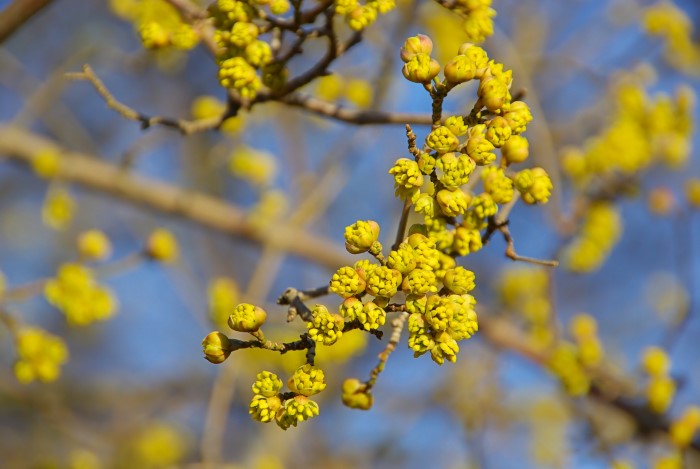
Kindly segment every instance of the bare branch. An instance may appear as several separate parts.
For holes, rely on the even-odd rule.
[[[249,223],[243,210],[218,198],[205,193],[184,189],[171,184],[131,174],[112,164],[101,161],[97,157],[71,152],[39,135],[12,126],[0,126],[0,153],[26,165],[30,165],[35,155],[42,150],[50,149],[61,153],[63,159],[58,177],[67,182],[72,182],[132,203],[136,205],[179,216],[213,229],[260,243],[265,243],[278,249],[313,261],[332,269],[349,262],[348,256],[340,246],[332,241],[291,226],[278,225],[270,229],[260,229]]]
[[[559,265],[559,262],[555,260],[543,260],[530,257],[522,256],[516,253],[514,245],[514,241],[507,225],[503,224],[498,227],[498,228],[507,244],[505,256],[515,261],[520,261],[548,267],[555,267]]]
[[[280,101],[288,105],[301,108],[322,116],[357,125],[382,124],[397,124],[432,125],[431,115],[423,114],[413,114],[351,109],[310,96],[293,93],[280,99]]]
[[[0,12],[0,44],[6,40],[19,28],[34,15],[48,5],[53,0],[15,0]]]
[[[220,125],[226,114],[218,117],[191,121],[158,116],[149,116],[139,112],[117,100],[111,93],[89,65],[85,64],[82,72],[67,73],[66,78],[74,80],[85,80],[90,82],[105,101],[108,107],[114,110],[127,119],[139,122],[144,130],[156,125],[161,125],[178,129],[184,134],[191,134],[214,129]]]
[[[607,369],[595,369],[590,371],[593,383],[589,397],[623,411],[633,419],[637,426],[637,432],[642,435],[648,435],[655,432],[669,433],[670,424],[666,417],[651,412],[643,402],[638,402],[626,396],[632,394],[633,390],[629,382]],[[505,319],[483,314],[479,314],[479,321],[480,333],[491,343],[497,347],[513,351],[540,365],[546,364],[548,357],[548,351],[535,345],[524,336],[517,327]],[[692,448],[700,451],[700,439],[696,438],[691,444]]]

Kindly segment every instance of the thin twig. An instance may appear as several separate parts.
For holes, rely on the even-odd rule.
[[[322,100],[311,96],[292,93],[280,99],[282,103],[303,109],[322,116],[357,125],[382,124],[403,124],[410,123],[416,125],[430,125],[432,121],[430,116],[426,114],[417,114],[353,109],[341,106],[337,104]]]
[[[409,315],[407,312],[401,312],[392,322],[392,332],[388,343],[383,351],[379,355],[379,362],[372,370],[370,374],[370,378],[366,383],[366,391],[370,391],[376,383],[378,376],[384,369],[387,361],[390,355],[395,349],[399,342],[404,325]]]
[[[420,151],[416,145],[417,137],[412,128],[409,121],[404,121],[407,122],[405,126],[406,128],[406,134],[409,152],[416,158],[420,157]],[[432,121],[432,119],[427,116],[425,116],[426,119]],[[415,121],[410,121],[411,122]]]
[[[410,215],[412,203],[411,203],[410,199],[405,199],[398,227],[394,244],[391,249],[396,250],[403,241],[405,236],[408,219],[409,215]]]
[[[184,134],[191,134],[201,132],[218,128],[226,115],[216,117],[192,121],[159,116],[151,116],[141,113],[117,100],[111,93],[89,65],[85,64],[82,72],[66,73],[66,78],[74,80],[85,80],[90,82],[105,101],[108,107],[114,110],[127,119],[139,122],[144,130],[156,125],[161,125],[178,129]]]
[[[515,261],[519,261],[550,267],[555,267],[559,265],[559,262],[555,260],[542,260],[530,257],[522,256],[516,253],[514,245],[514,241],[507,225],[502,225],[498,228],[507,244],[505,255],[509,258]]]

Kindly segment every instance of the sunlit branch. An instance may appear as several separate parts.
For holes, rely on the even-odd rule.
[[[48,149],[61,153],[62,163],[58,177],[65,181],[77,184],[131,203],[138,207],[145,207],[184,218],[212,229],[257,242],[272,245],[279,249],[313,261],[332,269],[347,263],[348,257],[336,243],[292,226],[280,225],[270,229],[257,228],[247,220],[245,211],[238,207],[221,199],[202,192],[184,189],[175,185],[132,174],[115,165],[103,161],[97,157],[71,152],[37,134],[9,126],[0,126],[0,154],[29,166],[35,155],[42,150]]]

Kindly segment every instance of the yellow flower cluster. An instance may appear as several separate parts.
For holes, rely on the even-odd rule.
[[[200,39],[191,26],[183,22],[181,16],[174,7],[164,0],[110,0],[110,7],[115,14],[134,24],[145,47],[151,49],[160,49],[170,47],[177,49],[188,50],[194,48]]]
[[[266,371],[259,373],[255,382],[252,387],[254,395],[249,406],[249,413],[253,419],[263,423],[274,421],[285,431],[292,426],[296,427],[299,423],[314,417],[319,414],[319,404],[308,398],[324,390],[326,386],[324,374],[322,370],[310,364],[306,364],[296,370],[290,378],[287,383],[291,393],[280,394],[283,384],[276,374]]]
[[[384,259],[380,253],[373,253],[385,265],[379,265],[364,261],[339,269],[331,280],[330,289],[345,299],[338,309],[346,321],[358,320],[365,330],[374,330],[386,322],[385,306],[400,290],[407,295],[406,308],[411,314],[408,320],[410,333],[409,344],[417,357],[429,351],[433,360],[440,364],[446,360],[454,362],[459,349],[457,342],[471,337],[478,329],[474,298],[468,294],[475,286],[473,272],[455,264],[453,258],[437,250],[435,241],[420,233],[414,232]],[[364,252],[375,243],[380,228],[374,221],[359,221],[346,228],[346,238],[354,254]],[[366,294],[373,296],[364,303],[362,299]],[[440,289],[444,294],[435,294]]]
[[[219,0],[208,9],[214,22],[215,30],[214,39],[219,48],[218,58],[219,66],[219,81],[224,88],[236,90],[243,99],[253,99],[264,85],[276,89],[285,83],[286,68],[278,70],[273,62],[273,53],[269,42],[260,39],[261,29],[254,21],[259,16],[257,9],[266,6],[274,16],[286,13],[290,7],[289,0],[255,0],[251,1],[227,0]]]
[[[558,377],[567,392],[573,396],[579,396],[587,394],[590,388],[591,381],[582,361],[582,356],[579,349],[575,345],[565,341],[560,341],[550,353],[546,364],[548,368],[554,375]]]
[[[345,228],[344,234],[346,250],[352,254],[357,254],[369,251],[378,243],[378,238],[380,231],[380,226],[375,222],[370,220],[368,221],[358,221],[351,225]],[[378,249],[381,250],[381,244]]]
[[[267,315],[266,311],[263,309],[254,305],[246,303],[241,303],[234,308],[228,319],[228,324],[231,329],[238,332],[247,332],[252,333],[258,331],[266,321]]]
[[[419,35],[406,40],[401,51],[404,77],[422,85],[431,93],[436,121],[421,151],[416,147],[412,130],[408,133],[411,157],[399,158],[389,172],[393,177],[396,194],[423,215],[424,223],[412,225],[385,257],[379,238],[381,226],[373,220],[359,220],[344,229],[345,249],[352,254],[369,253],[375,260],[364,259],[339,268],[330,279],[327,291],[336,294],[343,300],[334,314],[322,303],[302,312],[294,302],[305,296],[288,299],[296,292],[291,289],[280,299],[281,304],[291,302],[290,313],[297,312],[306,322],[307,333],[295,342],[279,343],[266,340],[259,328],[265,319],[262,309],[246,304],[237,306],[228,323],[234,330],[253,333],[257,341],[242,343],[214,331],[202,342],[205,358],[214,363],[223,363],[233,348],[261,348],[281,352],[306,350],[307,364],[297,370],[287,383],[291,392],[281,393],[282,381],[270,372],[261,372],[254,387],[249,412],[254,419],[263,422],[275,421],[284,430],[318,414],[318,405],[308,398],[325,387],[323,372],[313,366],[316,352],[321,357],[328,350],[355,328],[379,337],[390,313],[400,313],[392,324],[397,335],[404,320],[409,334],[408,345],[417,357],[428,353],[437,364],[456,361],[460,341],[471,338],[478,330],[476,299],[470,294],[475,287],[475,274],[457,263],[455,258],[472,253],[482,248],[481,229],[487,228],[501,205],[512,201],[517,189],[526,203],[546,203],[552,189],[551,181],[542,168],[535,168],[512,172],[511,166],[528,159],[528,144],[523,134],[532,118],[528,105],[511,98],[512,72],[489,58],[483,49],[470,43],[463,44],[445,68],[445,80],[439,79],[440,65],[432,56],[432,41],[427,36]],[[367,382],[352,378],[345,381],[342,391],[343,403],[352,408],[369,409],[372,404],[371,389],[395,344],[392,340],[380,357],[380,361]],[[442,101],[451,89],[468,80],[479,80],[476,104],[467,112],[442,119],[440,111]],[[460,8],[490,17],[490,1],[463,0]],[[233,43],[249,41],[255,36],[254,28],[239,26],[225,39]],[[336,13],[361,16],[352,0],[337,0]],[[235,1],[228,0],[229,21],[250,21],[245,9],[234,10]],[[475,185],[471,177],[480,172],[483,192],[471,193]],[[364,347],[365,340],[351,342],[345,357]],[[502,156],[496,165],[496,148]],[[219,0],[218,8],[221,13],[223,0]],[[376,1],[376,5],[394,5]]]
[[[604,354],[603,348],[597,334],[597,321],[590,315],[582,313],[573,317],[569,325],[570,333],[574,340],[578,348],[579,359],[584,367],[594,367],[600,363]]]
[[[17,333],[16,338],[17,360],[14,367],[14,371],[18,381],[24,384],[37,380],[44,382],[50,382],[56,380],[60,374],[60,367],[68,360],[68,351],[65,344],[61,338],[53,335],[41,329],[33,327],[23,327]]]
[[[658,347],[648,347],[644,352],[642,359],[642,367],[650,379],[646,389],[646,393],[650,409],[657,413],[664,413],[668,409],[672,402],[676,391],[676,384],[669,374],[670,368],[670,359],[664,350]]]
[[[350,408],[364,410],[369,410],[373,403],[373,395],[367,390],[367,386],[359,380],[355,378],[348,378],[343,382],[342,389],[342,400],[343,404]]]
[[[474,309],[476,302],[473,296],[466,294],[450,294],[443,296],[438,295],[428,296],[408,296],[406,305],[411,314],[408,319],[409,340],[408,345],[414,352],[415,358],[429,352],[433,361],[440,365],[446,360],[452,362],[456,361],[459,350],[458,342],[469,338],[478,331],[477,315]]]
[[[562,165],[565,172],[578,188],[585,189],[598,178],[616,174],[630,175],[645,169],[651,164],[657,161],[673,169],[678,169],[686,163],[690,154],[693,124],[692,118],[694,95],[690,88],[681,88],[673,99],[663,94],[652,96],[647,94],[639,77],[631,74],[620,78],[613,90],[613,100],[615,107],[609,124],[598,136],[589,140],[582,149],[569,148],[562,154]]]
[[[665,0],[644,9],[642,20],[644,28],[649,35],[661,37],[666,43],[666,59],[673,66],[686,73],[698,75],[700,68],[700,45],[693,43],[693,23],[690,17],[672,2]]]
[[[518,266],[503,270],[495,288],[505,308],[523,315],[526,320],[527,332],[533,344],[543,349],[547,348],[552,344],[554,337],[551,314],[552,308],[549,298],[549,291],[550,285],[547,271],[540,267],[524,266]]]
[[[423,34],[406,39],[401,51],[401,58],[404,63],[403,74],[410,81],[425,84],[435,80],[435,93],[448,93],[454,86],[473,80],[479,80],[477,103],[467,115],[453,115],[444,120],[444,125],[435,125],[425,140],[425,148],[430,151],[417,152],[413,159],[399,158],[389,172],[393,177],[397,196],[412,202],[416,212],[424,216],[423,233],[433,241],[439,251],[447,255],[467,255],[481,248],[480,230],[486,227],[489,219],[497,213],[498,205],[510,202],[516,189],[527,204],[547,203],[552,189],[552,183],[546,172],[540,168],[525,169],[515,173],[509,171],[510,166],[525,161],[529,153],[529,146],[523,134],[532,118],[529,108],[524,102],[513,102],[509,91],[512,83],[512,72],[489,58],[484,49],[471,43],[462,44],[444,67],[444,82],[439,79],[440,64],[430,56],[433,46],[431,39]],[[483,193],[472,193],[470,178],[478,166],[482,167]],[[496,165],[496,149],[500,149],[501,159]],[[472,9],[479,3],[467,2]],[[481,2],[487,8],[489,2]]]
[[[96,282],[93,271],[87,267],[77,264],[63,264],[59,269],[55,278],[48,280],[44,288],[44,294],[48,302],[60,310],[65,316],[69,324],[80,326],[87,325],[93,322],[109,319],[115,312],[117,307],[116,300],[108,289]]]
[[[582,273],[595,271],[602,265],[620,238],[622,230],[622,224],[620,216],[612,202],[601,201],[592,203],[588,208],[578,235],[565,249],[564,256],[564,266],[571,271]]]
[[[358,0],[335,0],[335,12],[340,15],[344,16],[345,21],[350,28],[356,31],[360,31],[374,23],[380,14],[385,14],[394,9],[396,5],[394,0],[366,0],[363,4]]]
[[[343,335],[344,321],[343,317],[337,314],[331,314],[324,305],[318,304],[313,309],[311,321],[307,322],[307,328],[310,338],[318,343],[325,345],[333,345]]]
[[[493,34],[494,30],[493,19],[496,15],[496,11],[491,6],[493,0],[456,0],[458,1],[447,3],[440,2],[442,6],[457,14],[461,21],[461,25],[454,21],[454,27],[444,27],[445,20],[452,19],[446,15],[439,14],[443,11],[426,13],[426,23],[433,24],[431,20],[437,15],[435,19],[435,25],[433,33],[440,36],[440,28],[454,36],[456,32],[462,33],[463,39],[475,43],[480,43],[484,41]],[[450,44],[449,38],[446,38],[446,42],[440,41],[441,44],[445,43]],[[442,24],[442,28],[437,25]]]

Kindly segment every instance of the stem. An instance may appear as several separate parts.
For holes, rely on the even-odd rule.
[[[409,314],[406,312],[402,312],[399,316],[392,321],[392,333],[389,341],[386,347],[379,355],[379,362],[372,370],[370,374],[370,378],[366,383],[366,390],[368,393],[376,383],[378,376],[384,369],[387,361],[390,355],[395,349],[400,340],[400,337],[406,320]]]
[[[392,246],[392,250],[396,250],[405,238],[405,234],[409,215],[411,206],[412,205],[411,201],[409,199],[405,200],[401,215],[394,245]]]

